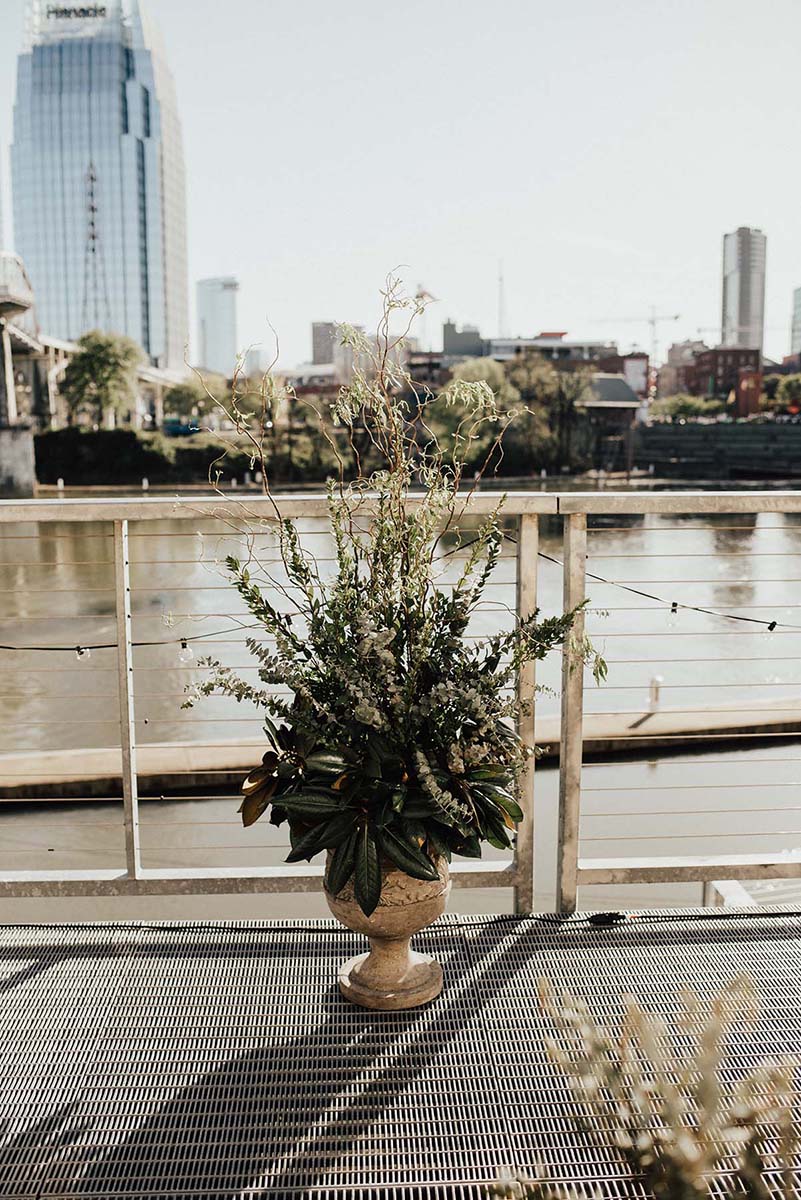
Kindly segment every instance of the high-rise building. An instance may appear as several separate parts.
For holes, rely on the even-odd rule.
[[[723,246],[722,317],[721,345],[748,348],[761,350],[763,343],[766,254],[766,236],[759,230],[741,226],[736,231],[724,235]]]
[[[334,351],[336,335],[336,324],[332,322],[313,322],[312,327],[312,364],[317,365],[334,362]]]
[[[239,284],[236,278],[228,276],[205,279],[198,282],[197,287],[198,350],[197,357],[199,366],[229,377],[233,375],[238,351],[237,334],[237,295]]]
[[[795,355],[801,353],[801,288],[796,288],[793,292],[793,300],[791,334],[791,354]]]
[[[115,0],[71,6],[28,0],[27,43],[18,60],[12,163],[13,206],[16,247],[25,259],[35,291],[40,324],[48,334],[70,340],[93,328],[125,334],[137,341],[155,366],[181,368],[188,336],[185,179],[181,134],[174,88],[158,35],[137,0]]]

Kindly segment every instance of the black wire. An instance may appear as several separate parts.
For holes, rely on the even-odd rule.
[[[232,626],[222,630],[210,631],[204,633],[163,640],[137,641],[130,642],[133,648],[168,645],[179,645],[183,643],[215,637],[231,632],[237,632],[247,629],[261,628],[261,622],[256,622],[245,625]],[[101,644],[79,644],[72,646],[13,646],[0,644],[0,650],[75,652],[86,650],[117,649],[118,642]]]
[[[652,912],[619,912],[559,915],[555,914],[500,914],[463,921],[451,919],[443,928],[473,928],[477,925],[508,924],[531,922],[557,928],[569,928],[577,926],[609,930],[629,926],[634,923],[673,924],[719,921],[738,921],[801,918],[801,910],[793,909],[764,910],[757,907],[734,911],[720,906],[703,912],[691,911],[680,911],[668,913]],[[111,931],[122,929],[175,932],[176,926],[184,926],[189,930],[218,931],[240,923],[223,920],[215,923],[191,921],[155,922],[144,919],[140,922],[0,922],[0,929],[41,929],[45,927],[61,930],[107,929]],[[306,924],[287,923],[275,924],[275,932],[342,935],[343,929],[316,928]],[[240,932],[259,932],[242,926]],[[605,922],[597,918],[614,918]]]
[[[776,627],[801,631],[801,625],[737,615],[675,601],[668,601],[664,598],[620,582],[613,581],[585,569],[585,577],[655,602],[675,613],[679,609],[696,612],[716,618],[759,625],[772,632]],[[231,627],[221,630],[171,639],[131,642],[132,648],[172,645],[178,645],[245,629],[260,628],[261,622]],[[118,643],[111,643],[68,646],[0,645],[1,651],[44,652],[74,652],[109,649],[117,649]],[[475,538],[468,542],[459,544],[440,557],[445,558],[476,543],[479,539]],[[538,551],[538,557],[564,569],[564,562],[542,551]],[[516,546],[518,539],[504,530],[503,538]]]
[[[585,569],[585,577],[656,602],[674,612],[679,609],[696,612],[723,619],[755,624],[766,627],[771,632],[777,628],[787,628],[801,631],[801,625],[736,615],[676,601],[668,601],[664,598],[620,582],[608,579]],[[564,569],[564,562],[542,551],[538,551],[538,557]],[[505,533],[504,537],[512,543],[517,545],[517,539],[513,536]]]

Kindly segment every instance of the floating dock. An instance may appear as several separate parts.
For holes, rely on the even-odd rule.
[[[801,740],[801,694],[795,697],[748,702],[741,699],[728,705],[693,710],[665,707],[640,712],[584,714],[584,755],[592,756],[639,753],[648,749],[662,753],[700,751],[707,745],[739,739],[784,738]],[[39,750],[0,755],[0,799],[104,798],[120,794],[121,752],[117,747]],[[226,791],[238,786],[243,775],[259,762],[266,746],[264,737],[205,745],[202,741],[138,744],[137,769],[141,793],[152,796],[178,789]],[[543,713],[536,721],[536,738],[545,759],[559,757],[560,715]]]

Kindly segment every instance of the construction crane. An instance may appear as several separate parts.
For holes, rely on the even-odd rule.
[[[627,317],[615,319],[611,318],[602,318],[607,322],[616,324],[629,323],[648,324],[650,328],[650,368],[655,369],[658,352],[658,325],[663,322],[674,322],[680,319],[681,314],[675,314],[665,315],[657,313],[655,306],[652,306],[648,316]]]

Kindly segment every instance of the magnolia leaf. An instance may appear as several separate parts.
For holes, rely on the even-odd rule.
[[[267,765],[263,765],[252,770],[242,783],[241,788],[242,793],[247,796],[262,789],[268,781],[275,780],[275,770]]]
[[[280,802],[290,813],[299,815],[318,816],[332,815],[343,811],[343,801],[341,797],[333,793],[310,791],[305,791],[280,796]]]
[[[353,811],[338,814],[331,819],[317,825],[293,840],[293,847],[285,861],[291,863],[310,858],[323,850],[334,849],[352,832],[356,815]]]
[[[267,780],[265,784],[258,790],[252,792],[245,797],[239,809],[244,827],[248,827],[256,822],[269,805],[276,788],[277,781],[274,777]]]
[[[391,828],[385,828],[380,831],[380,844],[382,850],[395,866],[413,878],[435,882],[439,877],[437,869],[428,857],[417,844],[409,841],[399,833]]]
[[[360,907],[366,916],[370,916],[379,903],[381,892],[381,875],[377,845],[366,822],[358,835],[355,859],[355,877],[354,892]]]
[[[503,789],[490,787],[485,784],[480,789],[502,812],[510,817],[515,824],[521,822],[524,818],[523,810],[511,794]]]
[[[341,775],[348,765],[341,756],[333,753],[321,752],[315,752],[306,757],[304,766],[307,774]]]
[[[354,870],[358,830],[354,830],[334,851],[326,871],[326,886],[331,895],[338,895],[352,875]]]

